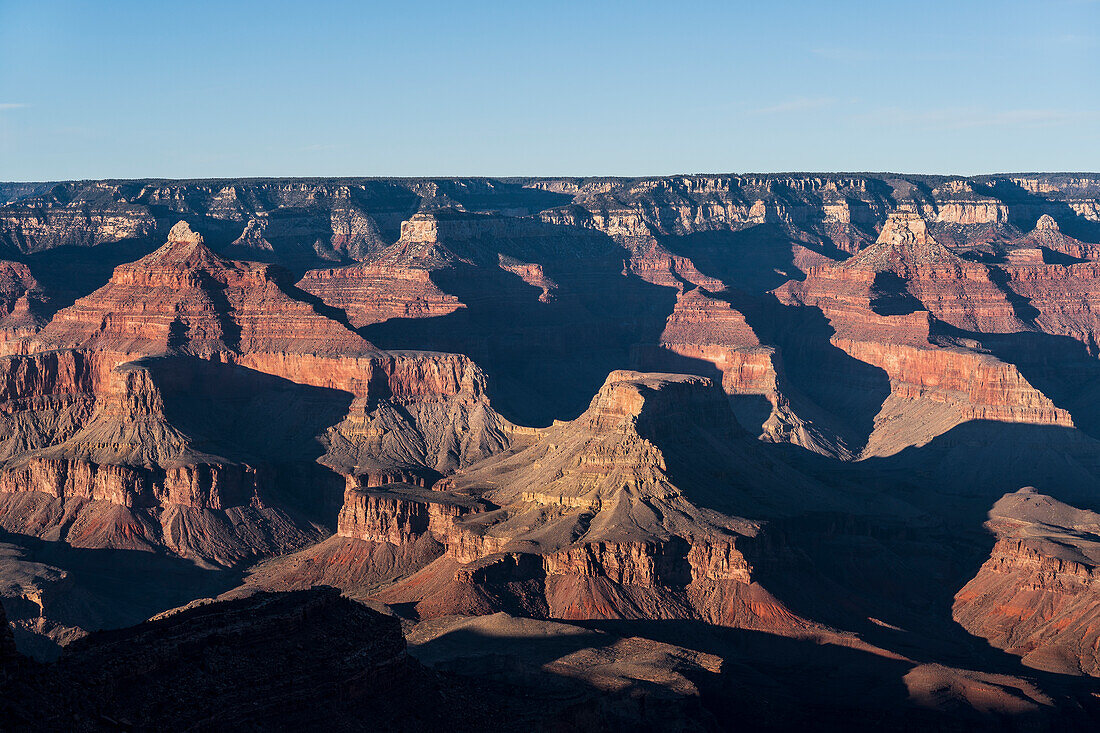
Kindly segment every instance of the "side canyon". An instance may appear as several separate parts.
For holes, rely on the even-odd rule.
[[[269,724],[357,729],[369,709],[378,729],[659,730],[670,715],[686,730],[881,730],[1095,730],[1100,713],[1100,174],[1029,174],[972,177],[881,174],[675,175],[652,178],[114,180],[0,185],[0,687],[14,728],[139,729],[156,719],[155,700],[120,693],[142,669],[151,689],[179,689],[177,719],[202,730],[194,701],[204,698],[223,720],[248,720],[250,703]],[[48,700],[90,675],[105,695],[74,694],[52,709]],[[253,704],[228,688],[228,679],[255,688]],[[287,653],[306,661],[284,670]]]

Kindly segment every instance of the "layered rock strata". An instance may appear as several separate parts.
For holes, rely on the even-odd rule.
[[[203,562],[233,564],[247,557],[292,549],[317,535],[313,523],[291,518],[268,498],[288,463],[308,467],[315,457],[335,471],[351,475],[403,470],[439,476],[506,447],[511,426],[490,408],[484,394],[484,376],[468,358],[454,354],[388,353],[375,348],[344,324],[325,315],[270,266],[230,261],[215,254],[181,221],[162,248],[136,262],[118,267],[108,285],[58,313],[43,330],[22,340],[18,354],[0,359],[6,383],[0,426],[7,461],[0,468],[0,495],[9,506],[2,520],[7,529],[41,535],[60,531],[70,543],[88,547],[166,548]],[[226,429],[214,402],[233,404],[255,392],[241,419],[258,420],[265,410],[277,415],[278,407],[259,405],[259,396],[272,390],[307,410],[289,419],[307,433],[288,439],[288,451],[279,452]],[[332,500],[321,495],[299,501],[315,508]],[[204,401],[182,399],[189,391]]]
[[[990,510],[987,526],[997,538],[989,558],[973,578],[956,594],[953,615],[968,631],[989,641],[995,647],[1020,656],[1027,666],[1052,672],[1100,676],[1100,630],[1095,622],[1100,611],[1100,521],[1100,514],[1078,509],[1027,487],[999,499]]]
[[[515,603],[529,612],[565,618],[604,617],[706,618],[716,623],[807,630],[813,626],[799,619],[756,584],[741,546],[759,532],[760,524],[738,517],[783,505],[783,498],[760,491],[763,485],[801,487],[804,501],[817,501],[808,480],[782,466],[756,463],[736,445],[750,440],[737,427],[723,393],[705,377],[614,371],[581,418],[543,430],[528,447],[484,461],[435,484],[432,490],[401,485],[349,487],[341,517],[341,535],[374,543],[406,544],[425,534],[441,545],[445,555],[406,580],[374,596],[387,602],[415,602],[422,615],[431,616],[464,610],[482,613]]]
[[[910,445],[923,443],[967,419],[1073,426],[1072,416],[1029,382],[1016,365],[998,359],[973,340],[940,338],[933,330],[944,331],[937,323],[972,332],[1025,331],[1033,327],[1020,321],[1007,292],[993,280],[986,266],[962,260],[934,240],[921,216],[910,211],[891,215],[876,243],[841,264],[812,268],[803,282],[791,282],[776,292],[784,302],[820,308],[835,331],[829,341],[857,360],[882,368],[890,378],[890,393],[862,455],[887,455]],[[932,430],[901,433],[898,425],[914,422],[904,417],[923,403],[936,403],[937,417],[923,420]]]

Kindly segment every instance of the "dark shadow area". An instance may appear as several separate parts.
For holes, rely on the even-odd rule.
[[[937,321],[933,333],[951,338],[966,338],[978,341],[983,348],[1001,360],[1014,365],[1029,383],[1048,397],[1054,404],[1070,413],[1076,427],[1094,438],[1100,439],[1100,364],[1097,358],[1097,344],[1088,345],[1071,337],[1037,332],[1023,332],[1004,334],[988,334],[963,331]]]
[[[159,553],[130,550],[76,548],[62,542],[40,540],[29,536],[0,531],[0,547],[7,546],[12,549],[0,555],[0,571],[8,580],[22,575],[21,563],[36,563],[59,569],[67,574],[64,580],[42,582],[41,605],[50,622],[92,630],[124,627],[141,622],[159,612],[183,605],[197,598],[214,596],[240,584],[243,575],[238,571],[204,569],[180,557]],[[61,650],[42,636],[16,633],[22,651],[40,658],[52,658]],[[11,620],[23,617],[21,610],[37,615],[38,608],[20,609],[32,602],[5,596],[3,603]]]
[[[809,412],[803,416],[816,422],[824,431],[836,434],[849,449],[856,453],[864,445],[873,428],[874,419],[890,391],[888,375],[883,370],[853,358],[829,342],[835,331],[818,308],[783,305],[769,290],[803,274],[793,266],[791,247],[796,244],[778,224],[756,226],[737,232],[719,232],[664,238],[661,242],[673,252],[691,258],[700,271],[728,284],[727,290],[715,294],[741,313],[762,343],[778,347],[777,374],[781,392]],[[840,260],[848,256],[838,250],[826,254]],[[898,296],[900,306],[912,304]],[[744,281],[745,286],[730,285]]]
[[[55,312],[71,305],[78,299],[92,293],[110,280],[115,267],[141,258],[159,247],[153,240],[141,239],[128,239],[119,242],[88,247],[65,246],[26,255],[24,259],[48,296],[45,315],[52,316]]]
[[[778,352],[777,371],[780,392],[792,400],[804,398],[828,414],[804,416],[830,423],[822,426],[836,432],[852,450],[857,450],[864,445],[874,426],[874,419],[890,392],[889,378],[884,370],[856,359],[831,343],[835,331],[819,308],[786,306],[772,295],[751,297],[732,289],[715,294],[743,314],[762,343],[775,346]]]
[[[870,642],[923,661],[934,661],[981,670],[1033,677],[1042,673],[1022,667],[1018,658],[992,648],[957,625],[952,618],[953,595],[975,575],[988,556],[995,538],[982,526],[992,505],[1003,495],[1028,485],[1076,507],[1100,509],[1100,468],[1094,442],[1070,428],[974,421],[958,426],[924,446],[909,448],[891,457],[869,459],[846,467],[837,477],[855,485],[872,486],[884,503],[879,513],[869,504],[866,515],[817,514],[774,520],[750,551],[759,582],[799,615],[856,632]],[[920,511],[913,517],[890,516],[889,501],[900,501]]]
[[[700,272],[720,280],[727,285],[748,293],[761,294],[773,289],[792,279],[801,280],[805,275],[794,263],[793,248],[797,246],[812,247],[807,243],[795,240],[779,223],[757,224],[737,231],[722,231],[702,232],[681,236],[662,236],[657,240],[672,253],[689,258]],[[838,260],[847,258],[847,254],[833,247],[820,253]]]
[[[851,476],[883,486],[933,516],[949,519],[957,518],[962,527],[978,527],[984,520],[986,511],[1002,494],[1032,485],[1041,492],[1078,507],[1100,510],[1100,456],[1096,441],[1073,427],[975,420],[958,425],[925,445],[909,447],[892,456],[871,458],[849,466]]]
[[[1017,318],[1024,323],[1034,326],[1035,321],[1040,315],[1040,311],[1032,305],[1030,299],[1020,295],[1010,286],[1008,277],[1004,270],[994,264],[987,268],[990,279],[1005,295]]]
[[[997,712],[983,714],[958,701],[948,700],[939,711],[914,704],[904,679],[913,663],[842,646],[748,630],[717,627],[694,621],[583,621],[571,623],[620,635],[651,639],[723,657],[722,673],[696,680],[707,708],[724,728],[769,731],[819,730],[828,731],[935,730],[960,731],[1064,730],[1089,731],[1094,721],[1078,704],[1094,705],[1085,689],[1058,689],[1073,701],[1054,708],[1016,714]]]
[[[908,291],[908,281],[891,271],[885,270],[876,274],[870,290],[870,308],[876,314],[882,316],[891,316],[908,315],[920,310],[925,310],[924,305]]]
[[[741,395],[730,395],[729,401],[738,424],[751,435],[756,436],[762,432],[763,426],[771,415],[774,405],[763,395],[743,394]]]
[[[344,418],[352,401],[351,393],[305,385],[241,367],[184,356],[143,359],[138,363],[151,371],[162,392],[165,416],[171,424],[194,439],[194,449],[240,463],[269,468],[273,479],[271,503],[334,527],[344,485],[342,478],[316,462],[325,450],[317,438]]]
[[[1091,221],[1080,215],[1065,202],[1033,194],[1009,179],[995,179],[984,183],[974,182],[975,191],[1000,199],[1007,206],[1010,223],[1025,232],[1033,230],[1037,221],[1043,214],[1048,214],[1056,220],[1063,234],[1084,242],[1100,243],[1100,222]]]
[[[212,303],[222,335],[223,342],[228,349],[235,351],[240,351],[241,328],[235,317],[234,308],[229,302],[225,292],[226,286],[213,278],[203,271],[199,276],[201,280],[200,288],[208,295]]]
[[[361,328],[360,333],[371,342],[385,349],[423,349],[463,353],[473,359],[488,375],[488,393],[495,409],[512,421],[525,425],[547,425],[554,419],[571,419],[582,413],[611,370],[631,368],[633,344],[656,344],[677,299],[675,290],[650,284],[624,272],[625,252],[603,235],[587,235],[578,242],[576,233],[547,225],[540,227],[541,235],[563,242],[559,251],[547,253],[500,239],[491,255],[467,244],[464,256],[492,258],[475,266],[461,263],[432,273],[432,280],[446,293],[456,296],[466,307],[445,316],[420,319],[395,319]],[[549,297],[539,300],[543,290],[496,266],[496,251],[524,262],[540,262],[547,278],[558,284]]]
[[[1052,264],[1065,265],[1078,264],[1089,261],[1088,260],[1053,250],[1045,246],[1040,248],[1042,252],[1043,264]]]

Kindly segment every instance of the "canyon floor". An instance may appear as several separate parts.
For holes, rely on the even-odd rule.
[[[1100,174],[1025,174],[968,178],[890,174],[679,175],[647,179],[277,179],[0,183],[0,708],[4,730],[334,729],[373,730],[1096,730],[1100,711]]]

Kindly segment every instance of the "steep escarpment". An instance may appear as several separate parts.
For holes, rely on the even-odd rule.
[[[760,523],[740,517],[765,511],[782,512],[788,490],[798,492],[806,502],[825,501],[808,479],[786,467],[756,460],[744,445],[752,440],[739,431],[722,391],[706,378],[614,371],[582,417],[539,431],[527,447],[483,461],[437,483],[431,491],[405,485],[349,488],[341,516],[341,535],[371,543],[404,544],[425,534],[443,546],[443,557],[374,597],[392,603],[414,603],[423,617],[458,612],[483,613],[503,607],[560,618],[705,618],[715,623],[767,627],[786,632],[813,630],[753,582],[751,566],[741,547],[760,531]]]
[[[985,232],[1032,226],[1044,214],[1072,222],[1073,236],[1100,219],[1096,178],[1086,175],[983,176],[970,178],[889,174],[750,174],[584,179],[269,179],[185,181],[91,181],[20,185],[0,210],[0,237],[14,252],[38,252],[66,245],[93,246],[124,241],[158,241],[179,218],[205,219],[217,233],[218,247],[228,246],[241,258],[296,263],[363,259],[397,240],[399,224],[417,212],[453,208],[528,217],[546,211],[555,221],[570,217],[616,236],[685,235],[775,222],[850,253],[874,239],[874,231],[897,204],[911,205],[946,235],[965,239]]]
[[[824,715],[870,728],[965,717],[965,725],[1036,728],[1092,714],[1089,680],[1017,673],[1019,659],[1044,670],[1094,673],[1093,516],[1050,505],[1039,514],[997,506],[993,554],[980,517],[1005,487],[1031,483],[1057,498],[1090,508],[1100,475],[1096,304],[1097,180],[1085,175],[959,177],[876,174],[675,175],[643,179],[138,181],[11,187],[1,208],[0,294],[0,590],[20,646],[47,658],[96,628],[116,628],[207,595],[242,601],[254,592],[329,585],[397,615],[441,676],[468,669],[476,690],[524,689],[508,721],[531,722],[523,707],[565,711],[564,727],[625,727],[685,709],[780,730]],[[183,669],[235,719],[250,684],[268,701],[274,683],[247,670],[216,690],[205,675],[226,662],[207,648],[233,642],[239,658],[267,659],[239,615],[196,615],[217,640],[171,627],[185,641],[148,662],[130,646],[111,651],[161,686],[170,659],[202,650],[204,670]],[[314,644],[297,612],[267,614],[267,599],[247,608],[268,637]],[[326,704],[310,666],[278,713]],[[79,672],[110,692],[117,669],[102,658]],[[346,633],[341,613],[308,602],[302,611]],[[155,648],[160,638],[145,626],[132,639]],[[140,728],[148,710],[136,702],[126,721]],[[390,632],[350,614],[382,640]],[[336,706],[362,699],[341,687]],[[347,659],[325,657],[340,677]]]
[[[1100,516],[1026,488],[1001,498],[990,511],[987,526],[997,538],[989,557],[972,580],[955,595],[954,618],[971,633],[986,639],[994,646],[1022,657],[1024,664],[1039,669],[1062,673],[1100,676],[1100,630],[1095,622],[1100,611],[1098,584],[1100,557]]]
[[[5,503],[4,528],[39,536],[60,536],[75,547],[164,548],[197,561],[231,566],[245,559],[294,549],[319,535],[318,523],[334,522],[342,480],[329,471],[350,475],[409,470],[441,475],[506,447],[511,426],[489,407],[484,391],[484,376],[468,358],[455,354],[383,353],[285,282],[271,266],[229,261],[212,252],[182,221],[162,248],[136,262],[119,266],[109,284],[56,315],[44,329],[20,342],[21,354],[0,359],[7,381],[0,428],[7,457],[0,469],[0,495]],[[301,485],[315,485],[312,497]]]
[[[547,425],[552,419],[577,415],[611,369],[629,365],[631,345],[652,339],[664,319],[663,309],[675,293],[624,272],[625,249],[600,232],[496,215],[475,214],[449,209],[418,214],[404,223],[399,241],[362,264],[340,270],[308,272],[299,285],[329,305],[343,310],[366,338],[387,349],[426,348],[469,355],[487,372],[493,405],[515,422]],[[375,280],[377,272],[395,273],[393,281]],[[351,279],[360,284],[344,287]]]
[[[966,420],[990,420],[1072,426],[1072,415],[1031,384],[1015,364],[999,359],[973,338],[941,337],[941,333],[966,333],[1028,331],[1034,327],[1019,320],[1010,292],[997,283],[986,266],[962,260],[937,242],[930,234],[923,218],[912,211],[892,214],[876,242],[843,263],[812,268],[803,282],[791,282],[776,292],[787,303],[820,308],[834,331],[829,341],[857,360],[882,368],[890,378],[890,393],[877,416],[863,455],[886,455],[913,444],[919,445]]]
[[[0,340],[7,341],[32,334],[46,322],[45,314],[49,297],[25,264],[17,262],[0,261]]]
[[[364,326],[396,318],[428,318],[444,316],[467,306],[455,294],[446,292],[439,286],[439,272],[472,267],[502,270],[541,290],[540,298],[546,301],[557,286],[545,273],[543,265],[565,256],[574,256],[592,247],[594,238],[582,231],[554,230],[523,219],[472,214],[452,209],[419,214],[402,223],[399,238],[393,245],[373,255],[361,264],[344,268],[308,271],[298,287],[317,296],[327,304],[344,310],[353,325]],[[477,277],[480,273],[475,271],[466,275]],[[482,295],[492,297],[491,291]]]
[[[725,301],[701,288],[695,288],[681,293],[660,337],[659,347],[678,356],[710,363],[721,373],[722,388],[730,395],[748,394],[773,395],[775,390],[775,372],[772,360],[775,349],[763,345],[743,315]],[[645,355],[659,359],[660,352]],[[678,360],[667,360],[670,366]]]
[[[139,261],[119,266],[107,285],[58,313],[33,340],[30,349],[69,348],[99,349],[131,357],[180,352],[210,358],[217,352],[296,352],[353,355],[377,352],[343,325],[319,313],[314,306],[288,293],[268,266],[229,261],[213,253],[183,221],[170,231],[167,244]]]
[[[201,391],[177,391],[194,366],[186,361],[170,360],[127,363],[114,368],[99,393],[83,393],[70,408],[69,431],[38,435],[43,445],[11,455],[0,467],[0,499],[5,507],[1,526],[10,531],[61,539],[76,547],[149,550],[160,547],[199,562],[231,565],[258,554],[286,551],[318,537],[318,530],[307,521],[292,518],[268,500],[275,485],[269,463],[212,440],[216,431],[196,429],[195,421],[176,415],[181,397],[194,401],[187,410],[194,414],[210,410]]]

